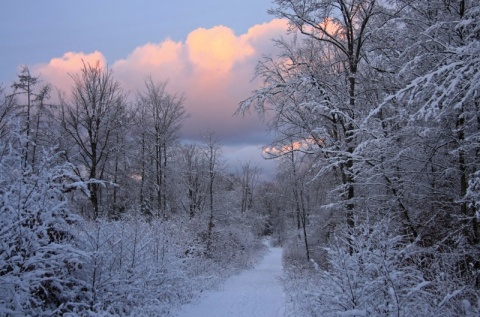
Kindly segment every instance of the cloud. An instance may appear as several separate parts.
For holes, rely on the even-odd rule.
[[[106,64],[106,59],[101,52],[96,51],[88,54],[81,52],[67,52],[61,58],[52,58],[48,64],[38,64],[33,67],[33,74],[40,74],[41,79],[51,83],[63,91],[66,92],[70,90],[72,83],[71,75],[78,73],[82,67],[84,62],[88,64],[96,64],[98,61],[103,68]]]
[[[130,95],[132,100],[137,91],[143,90],[145,76],[151,76],[156,82],[168,81],[167,89],[172,93],[184,93],[186,98],[185,107],[190,116],[184,126],[184,138],[195,139],[205,130],[215,131],[223,143],[258,143],[258,136],[263,134],[264,126],[253,116],[249,118],[232,117],[239,102],[247,97],[258,85],[257,81],[252,81],[255,66],[263,55],[275,52],[276,48],[271,40],[285,34],[287,27],[286,21],[275,19],[270,22],[253,26],[245,34],[236,35],[233,30],[225,26],[216,26],[210,29],[200,28],[193,30],[183,42],[166,39],[160,43],[148,43],[135,48],[130,54],[123,59],[115,61],[109,65],[114,73],[115,78]],[[79,72],[83,60],[88,63],[95,63],[98,59],[102,65],[106,65],[106,57],[100,52],[96,51],[90,54],[71,52],[65,53],[62,57],[51,59],[49,63],[38,65],[33,69],[40,73],[43,79],[66,91],[70,89],[72,81],[68,74]]]
[[[224,146],[223,151],[223,156],[227,162],[227,169],[231,172],[238,172],[239,166],[243,163],[250,162],[254,166],[258,167],[260,169],[260,173],[263,177],[271,179],[274,177],[277,164],[277,161],[273,160],[266,160],[262,154],[262,145],[258,144],[254,144],[250,145],[242,146],[237,145],[231,146]]]
[[[232,67],[236,62],[240,61],[249,56],[253,55],[255,49],[242,37],[237,37],[230,28],[223,26],[217,26],[210,29],[199,28],[190,33],[186,41],[187,46],[191,63],[194,64],[198,71],[202,71],[207,72],[211,75],[225,75],[230,72]]]

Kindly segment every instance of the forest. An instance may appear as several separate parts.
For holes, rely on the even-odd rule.
[[[24,65],[12,85],[0,85],[0,316],[171,316],[177,309],[239,270],[252,266],[263,252],[262,239],[267,236],[283,248],[283,286],[296,316],[480,316],[480,4],[473,0],[274,0],[270,15],[289,21],[289,33],[273,40],[281,53],[265,56],[252,71],[263,84],[238,104],[237,116],[253,112],[263,119],[275,138],[263,148],[264,158],[277,161],[276,177],[264,179],[255,163],[242,162],[234,173],[225,167],[221,144],[214,132],[204,132],[200,143],[185,143],[181,138],[182,124],[189,115],[184,108],[184,94],[170,91],[167,83],[145,78],[143,89],[128,97],[109,68],[84,62],[81,72],[71,75],[71,91],[59,91]]]

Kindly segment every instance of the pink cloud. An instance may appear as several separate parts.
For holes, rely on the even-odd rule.
[[[135,49],[132,54],[130,54],[127,60],[121,60],[116,63],[119,65],[128,61],[133,62],[140,65],[153,66],[165,65],[175,61],[177,59],[182,45],[169,39],[159,44],[155,44],[149,43]]]
[[[157,81],[169,81],[167,88],[171,93],[184,93],[186,97],[185,106],[191,117],[184,127],[184,135],[192,139],[205,129],[215,130],[220,137],[257,134],[264,127],[254,118],[244,119],[232,116],[239,102],[247,97],[258,83],[252,81],[255,66],[263,55],[275,52],[275,47],[271,40],[285,34],[287,27],[286,21],[276,19],[266,23],[253,26],[245,34],[236,35],[233,30],[225,26],[217,26],[209,29],[199,28],[192,31],[184,42],[167,39],[160,43],[148,43],[136,48],[125,58],[114,62],[110,65],[115,77],[126,91],[131,92],[130,97],[143,88],[145,76],[150,76]],[[72,81],[68,75],[80,71],[82,58],[85,62],[94,63],[98,60],[106,66],[106,58],[98,51],[89,54],[69,52],[64,54],[61,58],[53,58],[49,63],[36,66],[35,71],[40,72],[43,79],[66,91],[71,87]]]
[[[223,75],[231,71],[232,66],[237,62],[242,60],[246,57],[251,56],[254,52],[254,48],[242,37],[237,37],[230,28],[223,26],[217,26],[210,29],[199,28],[190,33],[187,39],[186,44],[188,48],[189,56],[190,61],[197,67],[199,71],[204,71],[212,75],[219,73]]]
[[[188,60],[184,57],[185,53],[185,47],[183,43],[167,39],[161,43],[157,44],[149,43],[139,47],[135,48],[133,52],[124,59],[116,61],[112,66],[114,73],[116,79],[121,82],[124,89],[133,93],[143,88],[145,77],[150,76],[158,82],[167,80],[171,83],[168,87],[172,88],[173,83],[175,91],[184,91],[184,82],[188,75],[190,67]],[[180,83],[176,86],[174,83]]]
[[[71,75],[78,73],[83,65],[83,62],[93,64],[99,62],[101,66],[106,66],[106,60],[101,52],[96,51],[88,54],[81,52],[68,52],[59,58],[52,58],[49,63],[37,65],[33,67],[33,74],[40,74],[41,79],[51,83],[61,90],[67,92],[70,90],[72,83]]]

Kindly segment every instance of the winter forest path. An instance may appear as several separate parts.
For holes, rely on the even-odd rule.
[[[230,316],[241,317],[283,317],[285,314],[285,302],[286,298],[279,278],[281,277],[283,268],[282,263],[283,248],[269,247],[268,252],[257,266],[249,270],[244,271],[238,275],[229,278],[220,289],[208,292],[196,303],[185,305],[177,316],[180,317],[226,317]]]

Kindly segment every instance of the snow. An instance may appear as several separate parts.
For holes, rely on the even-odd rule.
[[[269,247],[268,252],[259,264],[255,267],[230,278],[225,283],[220,289],[208,292],[200,298],[198,302],[185,305],[176,317],[200,317],[204,316],[213,317],[224,317],[228,316],[243,317],[272,317],[285,315],[285,303],[286,297],[281,284],[280,279],[283,270],[282,261],[282,255],[283,249],[276,247]]]

